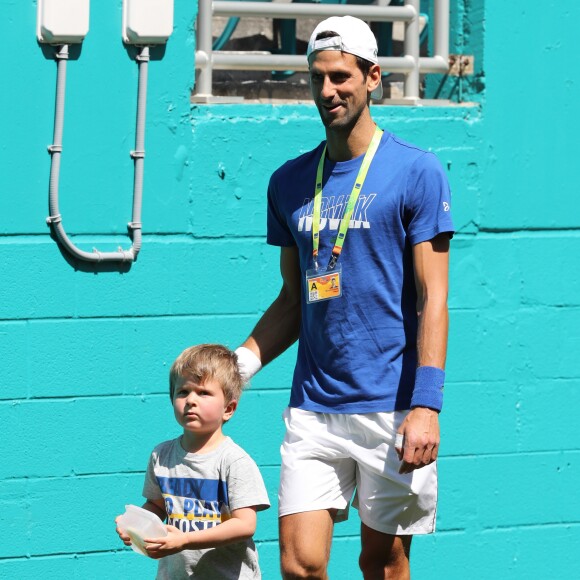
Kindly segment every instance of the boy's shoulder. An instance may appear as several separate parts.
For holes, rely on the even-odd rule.
[[[202,461],[215,464],[221,473],[227,473],[242,471],[246,472],[251,471],[258,470],[257,464],[253,459],[241,446],[235,443],[228,435],[221,444],[214,450],[203,457]]]
[[[218,449],[221,449],[224,455],[225,455],[232,461],[242,458],[247,458],[251,459],[251,456],[239,445],[230,437],[228,436],[222,443]]]
[[[165,456],[170,453],[175,452],[176,446],[179,447],[179,437],[173,439],[164,441],[156,445],[152,451],[152,455],[159,456]]]
[[[249,459],[253,461],[250,455],[239,445],[231,439],[228,435],[221,444],[217,448],[206,454],[197,457],[201,459],[207,459],[218,460],[222,462],[229,463],[242,459]],[[175,456],[180,458],[184,458],[189,455],[181,446],[180,441],[180,437],[162,442],[153,447],[152,455],[158,458],[165,458],[169,456]]]

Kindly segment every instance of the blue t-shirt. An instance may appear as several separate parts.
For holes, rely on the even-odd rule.
[[[342,297],[311,304],[305,302],[305,270],[312,268],[312,211],[317,166],[325,144],[288,162],[272,174],[268,191],[268,244],[285,247],[298,246],[302,276],[302,316],[297,361],[293,379],[290,406],[318,412],[339,413],[367,413],[409,409],[417,362],[416,342],[417,334],[416,293],[411,246],[431,239],[443,232],[454,233],[450,212],[450,192],[446,176],[436,156],[403,141],[385,131],[356,204],[339,261],[343,269]],[[321,211],[319,265],[326,266],[343,213],[363,157],[343,162],[325,161]]]

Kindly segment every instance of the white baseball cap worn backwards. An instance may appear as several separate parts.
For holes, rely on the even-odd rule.
[[[376,64],[378,63],[378,51],[376,39],[368,25],[360,19],[350,16],[337,17],[333,16],[319,23],[314,30],[308,42],[307,57],[309,61],[312,53],[325,50],[336,50],[354,55]],[[382,83],[370,94],[373,99],[381,99],[383,94]],[[316,40],[317,35],[326,31],[336,32],[335,36]]]

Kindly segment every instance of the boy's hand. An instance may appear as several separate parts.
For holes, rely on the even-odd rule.
[[[120,538],[126,546],[130,546],[131,542],[130,538],[125,532],[120,529],[118,525],[118,521],[121,516],[122,515],[120,515],[115,518],[115,523],[117,523],[116,530]]]
[[[166,525],[168,536],[157,538],[148,538],[144,539],[146,546],[147,553],[151,558],[158,559],[181,552],[184,548],[186,541],[186,534],[182,532],[173,526]]]

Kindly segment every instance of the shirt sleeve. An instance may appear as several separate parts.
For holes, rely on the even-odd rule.
[[[432,239],[439,234],[446,232],[452,237],[454,230],[451,214],[451,195],[447,177],[437,157],[431,153],[426,153],[416,160],[411,170],[407,186],[405,205],[405,211],[407,218],[407,232],[410,243],[414,245]]]
[[[156,478],[154,469],[157,458],[157,454],[154,450],[150,457],[145,477],[142,495],[147,499],[156,500],[163,499],[163,496]]]
[[[289,247],[296,245],[295,241],[281,210],[277,194],[278,194],[276,183],[280,171],[284,168],[280,168],[271,177],[268,188],[267,225],[267,243],[274,246]]]
[[[252,507],[259,511],[264,510],[271,506],[264,482],[260,472],[255,462],[247,454],[232,462],[229,467],[227,480],[229,507],[231,511],[248,507]]]

